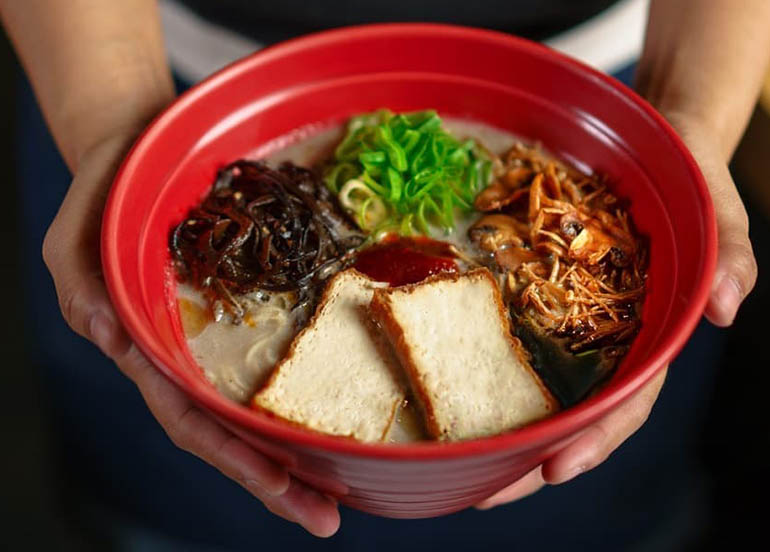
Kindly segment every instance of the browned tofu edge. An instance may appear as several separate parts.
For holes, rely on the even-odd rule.
[[[322,312],[327,308],[334,282],[343,275],[360,277],[366,280],[373,281],[369,277],[354,269],[350,268],[337,273],[328,280],[314,313],[306,325],[292,340],[285,356],[276,363],[270,375],[260,388],[256,390],[250,402],[251,408],[268,416],[304,430],[328,436],[331,434],[313,429],[294,420],[288,419],[261,405],[258,401],[259,394],[270,386],[274,384],[281,367],[289,361],[295,353],[296,346],[303,335],[313,329]],[[396,359],[393,358],[393,353],[384,349],[387,345],[381,337],[375,339],[373,324],[367,324],[367,328],[377,344],[378,349],[396,374],[399,367],[395,365]],[[399,407],[402,401],[400,400],[394,403],[388,423],[379,440],[384,440],[390,430],[395,419]],[[334,435],[338,437],[354,439],[353,435]],[[368,317],[362,317],[363,324]],[[399,377],[399,381],[404,379]]]
[[[440,430],[436,421],[433,408],[419,371],[413,358],[403,330],[396,320],[391,308],[390,299],[387,294],[377,292],[387,290],[376,290],[370,305],[370,312],[374,319],[378,321],[383,331],[387,336],[396,355],[409,380],[413,395],[422,412],[427,433],[434,439],[438,439],[440,435]]]
[[[280,420],[281,422],[305,431],[328,437],[332,437],[352,440],[359,443],[366,442],[359,439],[350,434],[334,434],[312,428],[295,420],[290,419],[280,415],[269,409],[263,407],[258,404],[252,402],[250,407],[254,410],[259,412],[272,419]],[[403,402],[400,398],[392,405],[388,423],[378,439],[379,442],[385,441],[395,421],[399,408]]]
[[[551,414],[559,409],[559,404],[532,367],[529,360],[529,355],[518,338],[511,333],[511,323],[497,283],[489,270],[485,268],[479,268],[463,273],[442,272],[418,283],[392,288],[376,289],[370,306],[370,312],[386,334],[409,379],[413,393],[421,407],[426,427],[431,437],[438,439],[443,438],[441,430],[436,420],[432,402],[413,357],[402,328],[396,320],[391,307],[391,295],[398,293],[411,293],[420,286],[441,281],[456,281],[462,278],[485,278],[491,282],[495,301],[504,327],[505,334],[513,350],[539,387],[548,404]]]

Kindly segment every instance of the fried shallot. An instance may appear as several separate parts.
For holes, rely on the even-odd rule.
[[[469,230],[469,236],[505,276],[505,290],[513,311],[525,317],[547,335],[568,339],[570,350],[575,353],[603,346],[616,346],[628,344],[640,327],[639,313],[646,279],[647,248],[644,240],[635,232],[625,206],[608,190],[604,179],[582,174],[548,157],[538,148],[517,144],[501,158],[502,166],[492,184],[477,196],[475,207],[485,213]]]

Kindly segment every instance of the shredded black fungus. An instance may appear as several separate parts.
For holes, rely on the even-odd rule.
[[[256,290],[271,292],[297,291],[297,305],[307,303],[320,283],[351,261],[352,251],[364,241],[364,236],[356,232],[337,204],[335,198],[312,171],[287,162],[273,169],[263,162],[239,160],[220,170],[212,190],[199,206],[192,209],[183,221],[170,232],[169,244],[179,278],[204,291],[212,305],[218,300],[239,322],[244,312],[238,296]]]

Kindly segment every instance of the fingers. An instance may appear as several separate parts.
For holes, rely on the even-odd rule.
[[[288,490],[279,497],[261,496],[255,493],[270,511],[279,516],[302,525],[306,530],[315,536],[325,538],[334,535],[340,526],[340,517],[336,502],[292,478]]]
[[[315,536],[324,537],[333,535],[339,527],[340,521],[336,503],[332,500],[290,477],[287,471],[257,452],[198,408],[171,382],[150,363],[136,347],[132,346],[127,353],[116,359],[122,371],[136,383],[146,403],[176,446],[197,456],[237,482],[261,501],[272,512],[290,521],[298,523]]]
[[[256,452],[192,403],[183,393],[148,361],[136,347],[132,346],[126,355],[116,360],[126,375],[136,383],[148,407],[163,427],[174,444],[213,465],[223,473],[249,489],[257,489],[269,496],[281,495],[289,488],[289,477],[285,470]]]
[[[705,313],[706,317],[715,325],[725,327],[731,325],[742,302],[753,288],[756,282],[758,271],[752,248],[748,238],[748,234],[731,237],[732,232],[720,232],[720,239],[724,240],[719,247],[719,253],[717,266],[711,292]]]
[[[476,505],[476,508],[484,510],[520,499],[536,492],[546,484],[558,484],[563,483],[599,465],[630,436],[644,424],[659,394],[666,376],[667,368],[664,368],[626,403],[587,429],[564,449],[516,482]]]
[[[120,325],[112,307],[102,279],[100,259],[98,253],[102,211],[111,180],[125,150],[130,143],[129,137],[121,137],[104,143],[84,157],[80,171],[74,180],[60,209],[45,238],[43,246],[43,258],[53,277],[62,313],[73,330],[95,343],[107,354],[112,357],[123,354],[129,347],[130,341]]]
[[[717,266],[710,296],[706,311],[707,318],[713,323],[720,326],[729,326],[733,321],[742,302],[755,285],[757,274],[757,267],[748,233],[749,227],[747,214],[727,167],[723,165],[714,166],[708,163],[702,163],[715,205],[718,229],[719,247]]]
[[[574,441],[543,464],[541,472],[543,480],[550,484],[563,483],[601,464],[611,453],[644,424],[661,389],[668,369],[663,369],[628,401],[617,409],[589,427]]]
[[[127,350],[131,343],[128,336],[120,324],[112,307],[101,277],[97,274],[92,273],[83,275],[82,279],[76,280],[69,278],[55,280],[56,289],[62,314],[69,325],[75,332],[96,344],[106,355],[112,358],[119,356]]]
[[[163,425],[169,437],[176,446],[193,454],[219,469],[223,474],[238,482],[246,488],[272,496],[278,496],[286,492],[289,486],[289,476],[285,470],[255,451],[239,438],[226,430],[209,416],[192,404],[185,404],[181,413],[174,411],[172,421]]]
[[[509,503],[535,493],[539,490],[546,484],[542,476],[541,470],[541,466],[538,466],[523,477],[517,481],[476,505],[477,509],[484,510],[492,508],[502,504]]]
[[[100,258],[98,254],[102,212],[111,180],[133,136],[122,136],[103,143],[82,158],[75,178],[59,211],[44,240],[43,257],[53,277],[63,315],[74,331],[97,344],[138,387],[150,409],[175,444],[204,460],[241,485],[264,503],[272,511],[303,526],[315,536],[329,536],[338,530],[340,520],[335,502],[291,478],[284,469],[257,452],[198,408],[138,351],[122,328],[112,307],[102,278]]]

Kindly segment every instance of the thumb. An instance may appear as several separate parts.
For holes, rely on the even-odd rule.
[[[719,245],[717,265],[705,314],[712,323],[719,326],[729,326],[733,321],[742,302],[753,288],[757,278],[757,267],[749,237],[749,223],[747,214],[725,160],[725,154],[713,138],[713,133],[690,121],[680,121],[670,116],[671,121],[687,144],[696,160],[707,182],[713,201],[717,223]]]
[[[745,209],[726,164],[699,160],[710,189],[714,203],[717,221],[719,247],[717,265],[710,295],[705,314],[712,323],[719,326],[729,326],[733,321],[742,302],[753,288],[757,278],[757,267],[749,237],[749,221]]]
[[[116,357],[126,352],[130,345],[130,340],[122,328],[112,307],[103,281],[99,251],[99,244],[102,213],[110,184],[119,164],[133,137],[126,135],[106,140],[87,152],[82,158],[73,181],[59,210],[45,237],[43,245],[43,258],[53,278],[63,316],[74,331],[95,343],[109,356]]]
[[[714,324],[720,326],[729,326],[733,321],[741,303],[754,286],[757,276],[757,268],[750,242],[747,236],[732,236],[728,233],[724,235],[725,241],[720,243],[718,263],[710,297],[706,310],[706,317]],[[720,239],[724,234],[720,233]]]

